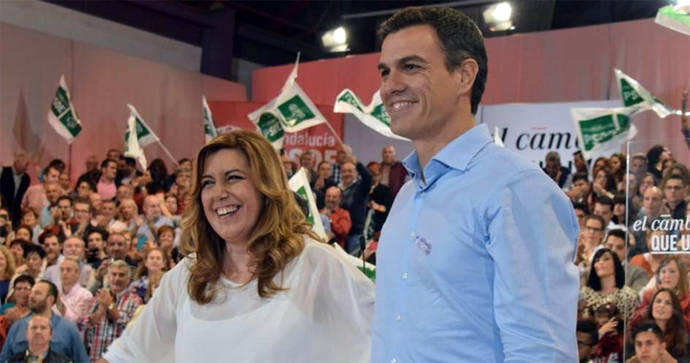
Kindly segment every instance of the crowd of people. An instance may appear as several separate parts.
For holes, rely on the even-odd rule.
[[[549,152],[544,162],[544,170],[564,191],[572,201],[580,226],[576,261],[581,277],[580,301],[578,307],[577,339],[581,362],[690,362],[690,290],[689,279],[690,255],[683,243],[690,233],[685,224],[686,217],[690,216],[689,201],[690,170],[684,164],[676,161],[670,149],[662,145],[655,145],[646,152],[627,156],[619,153],[593,160],[589,166],[579,151],[573,155],[574,173],[562,166],[558,152]],[[678,241],[675,248],[668,249],[666,242],[672,240]]]

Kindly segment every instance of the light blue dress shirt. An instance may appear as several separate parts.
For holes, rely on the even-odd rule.
[[[373,328],[372,362],[550,362],[577,362],[576,320],[579,285],[577,268],[573,263],[577,245],[578,225],[571,203],[555,183],[535,165],[494,144],[486,125],[478,125],[445,146],[427,165],[422,172],[416,151],[403,162],[413,179],[404,185],[396,198],[384,227],[378,249],[376,304]]]

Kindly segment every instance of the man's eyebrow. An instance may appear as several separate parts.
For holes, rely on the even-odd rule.
[[[415,55],[411,55],[399,59],[394,62],[394,63],[401,64],[412,61],[427,64],[428,62],[427,60],[420,56]],[[389,68],[385,63],[381,62],[382,63],[379,63],[377,68],[380,70],[384,70]]]

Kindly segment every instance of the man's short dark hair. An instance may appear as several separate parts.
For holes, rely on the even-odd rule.
[[[652,332],[657,336],[659,340],[663,342],[664,333],[661,329],[656,323],[655,321],[647,320],[649,321],[644,321],[636,326],[633,330],[632,335],[634,341],[639,333],[646,332]]]
[[[604,240],[604,244],[606,242],[610,236],[618,237],[619,238],[625,241],[626,239],[627,233],[624,229],[620,228],[614,228],[609,231],[606,236]]]
[[[592,339],[592,345],[598,344],[598,331],[595,322],[588,320],[578,320],[577,323],[576,331],[590,335]]]
[[[32,288],[35,283],[35,279],[32,276],[24,274],[20,274],[13,282],[12,288],[17,288],[15,287],[20,283],[25,282],[23,283],[28,283]]]
[[[428,25],[435,29],[437,35],[446,58],[445,64],[448,70],[452,71],[461,65],[464,60],[471,58],[478,63],[478,71],[472,88],[471,101],[471,113],[475,115],[484,91],[488,73],[487,56],[482,33],[472,19],[456,9],[441,7],[429,7],[425,8],[415,7],[409,7],[397,12],[379,27],[378,34],[382,42],[390,34],[411,26],[422,25]]]
[[[60,195],[62,196],[58,197],[57,202],[58,203],[62,200],[67,200],[71,203],[69,204],[72,205],[72,199],[67,195]]]
[[[48,285],[49,287],[48,293],[49,295],[54,297],[54,301],[57,302],[58,292],[58,290],[55,284],[48,280],[42,279],[37,282],[38,283],[44,283]]]
[[[574,174],[573,173],[572,182],[573,183],[574,183],[580,180],[584,180],[585,182],[589,183],[588,174],[585,172],[579,172]]]
[[[602,197],[597,198],[595,202],[595,204],[600,204],[609,206],[611,210],[613,210],[614,204],[614,200],[605,196],[600,196]]]
[[[110,162],[115,163],[117,166],[118,162],[116,160],[107,158],[101,162],[100,167],[101,169],[107,167]]]

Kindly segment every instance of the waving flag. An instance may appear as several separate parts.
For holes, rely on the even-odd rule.
[[[336,113],[351,113],[365,125],[373,130],[386,137],[404,140],[409,140],[393,133],[390,128],[390,117],[386,111],[380,95],[380,90],[375,92],[369,105],[364,105],[355,93],[348,89],[344,89],[336,98],[333,111]]]
[[[47,117],[49,124],[54,128],[56,132],[66,140],[68,144],[71,144],[81,131],[82,129],[81,123],[74,109],[66,83],[63,75],[61,75],[55,97],[48,112]]]

